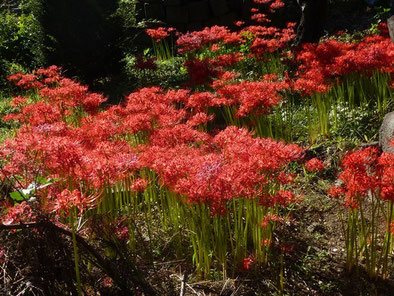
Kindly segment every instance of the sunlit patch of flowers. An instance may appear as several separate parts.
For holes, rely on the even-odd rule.
[[[357,266],[358,262],[362,259],[366,259],[366,268],[371,277],[375,277],[381,275],[387,278],[388,266],[388,257],[391,252],[392,237],[391,234],[391,226],[393,219],[394,185],[394,154],[390,153],[381,153],[377,148],[372,147],[357,151],[347,154],[341,163],[342,171],[338,177],[339,184],[331,188],[329,192],[333,198],[340,199],[342,203],[348,210],[347,226],[344,230],[345,232],[347,259],[347,266],[350,271]],[[381,235],[381,223],[382,219],[386,224],[386,232]]]

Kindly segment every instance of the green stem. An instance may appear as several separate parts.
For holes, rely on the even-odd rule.
[[[75,217],[74,215],[75,215],[76,208],[75,207],[71,210],[70,221],[72,229],[72,234],[73,246],[74,256],[75,270],[77,282],[77,286],[78,294],[80,296],[82,295],[82,288],[80,276],[79,263],[78,249],[77,245],[76,236]]]

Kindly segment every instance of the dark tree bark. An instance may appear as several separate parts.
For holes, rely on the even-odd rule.
[[[41,0],[42,6],[40,21],[45,37],[45,55],[48,65],[54,64],[62,67],[68,71],[68,76],[77,76],[85,83],[91,84],[94,80],[120,72],[122,54],[118,46],[121,30],[118,18],[112,17],[118,7],[118,1],[114,0]]]
[[[392,15],[389,19],[388,17],[387,23],[389,34],[390,37],[392,42],[394,42],[394,15]]]
[[[313,42],[317,42],[323,34],[324,30],[324,24],[327,16],[328,6],[328,0],[297,0],[298,5],[301,7],[302,13],[301,19],[299,25],[297,29],[297,33],[295,41],[295,45],[299,45],[303,43]]]

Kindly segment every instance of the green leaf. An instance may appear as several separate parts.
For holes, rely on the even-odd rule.
[[[37,183],[39,184],[43,184],[43,185],[51,182],[50,181],[50,180],[47,179],[41,176],[38,176],[36,180]]]
[[[12,192],[11,194],[10,192],[10,197],[15,201],[24,201],[26,200],[26,196],[18,192]]]

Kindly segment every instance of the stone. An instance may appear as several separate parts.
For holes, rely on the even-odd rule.
[[[148,19],[150,19],[165,20],[164,6],[160,3],[146,3],[144,4],[145,16]]]
[[[389,19],[388,17],[387,24],[389,33],[391,41],[394,42],[394,15],[392,15]]]
[[[394,145],[393,147],[392,142],[394,139],[394,112],[390,112],[384,116],[382,124],[379,131],[379,144],[382,149],[383,152],[389,152],[394,153]]]
[[[227,14],[229,11],[229,7],[226,0],[211,0],[209,1],[211,9],[215,17],[216,16],[221,16]]]
[[[187,6],[168,6],[166,7],[167,17],[167,22],[170,23],[174,24],[181,23],[188,23],[189,19],[188,8]]]
[[[189,14],[189,18],[190,22],[200,22],[208,20],[210,18],[211,12],[208,0],[202,0],[204,1],[192,2],[188,4]]]

